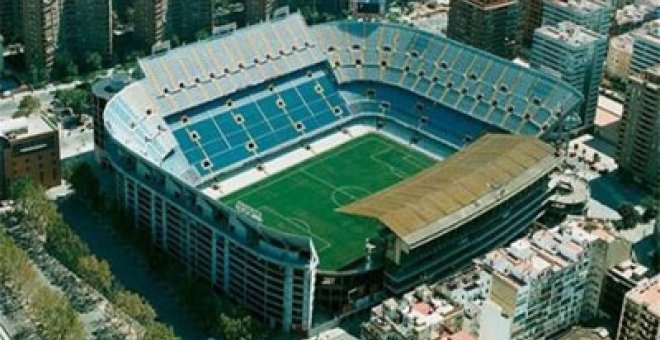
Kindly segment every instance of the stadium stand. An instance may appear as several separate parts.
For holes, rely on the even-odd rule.
[[[562,128],[562,119],[574,112],[582,99],[579,93],[564,82],[439,36],[392,24],[343,21],[308,27],[299,13],[163,52],[139,60],[140,79],[127,86],[107,103],[104,117],[108,158],[115,172],[119,202],[129,211],[136,226],[150,231],[152,242],[267,324],[305,333],[313,327],[316,304],[323,304],[336,312],[360,308],[385,289],[391,293],[404,291],[421,280],[443,276],[469,259],[524,232],[540,211],[548,195],[546,177],[557,161],[552,154],[527,160],[499,184],[512,186],[511,194],[474,210],[474,219],[457,224],[449,232],[430,233],[426,242],[410,242],[380,210],[344,215],[335,208],[359,199],[371,200],[386,194],[371,195],[440,161],[438,170],[470,160],[465,153],[485,138],[496,138],[500,147],[506,142],[520,143],[522,149],[538,147]],[[456,212],[490,195],[497,189],[482,183],[457,203]],[[248,185],[228,198],[221,184],[241,176],[261,178],[254,186]],[[520,139],[502,141],[488,133],[524,135]],[[515,182],[521,173],[536,171],[525,183]],[[279,173],[271,173],[268,164],[277,160]],[[282,160],[295,153],[297,161],[289,164]],[[478,171],[464,174],[481,181]]]

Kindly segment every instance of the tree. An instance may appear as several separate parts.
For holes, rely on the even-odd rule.
[[[45,235],[52,225],[61,219],[53,203],[49,201],[43,188],[27,177],[22,177],[11,182],[9,188],[9,197],[15,201],[16,209],[22,216],[22,223],[31,228],[39,235]]]
[[[69,180],[74,190],[90,202],[93,208],[98,208],[101,203],[101,196],[99,190],[99,179],[93,168],[88,163],[83,161],[75,165],[72,170]]]
[[[101,69],[103,65],[103,57],[97,52],[91,52],[86,55],[85,62],[85,70],[88,72],[92,72],[97,71]]]
[[[76,313],[65,298],[60,294],[47,288],[43,287],[35,294],[31,304],[31,310],[33,314],[42,326],[41,333],[42,337],[46,339],[61,340],[75,340],[85,338],[84,329]]]
[[[205,29],[202,29],[195,33],[196,40],[203,40],[209,37],[210,36],[209,32]]]
[[[105,260],[100,260],[91,254],[90,256],[84,256],[78,259],[77,273],[91,285],[106,295],[110,293],[114,282],[114,278],[109,265]]]
[[[154,322],[146,325],[145,328],[145,334],[143,340],[177,340],[178,338],[174,333],[173,329],[169,326],[164,325],[160,323]]]
[[[56,80],[65,81],[70,81],[79,74],[78,66],[74,63],[73,59],[69,53],[65,51],[60,51],[55,55],[55,59],[53,69],[51,73],[52,77]]]
[[[12,282],[17,289],[26,293],[28,296],[32,289],[32,284],[36,276],[34,269],[30,263],[27,256],[24,251],[19,248],[9,237],[2,233],[0,233],[0,282]]]
[[[24,112],[25,114],[23,115],[28,115],[36,112],[40,110],[41,104],[40,100],[32,96],[29,95],[22,98],[19,104],[19,112]]]
[[[59,90],[55,91],[55,98],[59,100],[65,107],[69,107],[73,112],[74,114],[79,115],[85,112],[86,109],[90,106],[91,102],[91,97],[88,91],[81,89],[75,88],[77,89]]]
[[[156,314],[154,310],[140,295],[125,291],[120,291],[115,296],[113,301],[114,305],[140,323],[144,325],[155,322]]]
[[[621,217],[621,229],[631,229],[635,227],[639,221],[640,217],[637,211],[634,206],[630,203],[626,202],[621,205],[617,210]]]
[[[641,220],[645,222],[646,223],[650,221],[658,216],[658,209],[659,211],[658,203],[656,200],[649,196],[650,197],[646,197],[641,201],[641,205],[644,209],[644,212],[641,217]]]
[[[220,336],[228,340],[249,340],[253,338],[254,326],[253,321],[249,315],[232,317],[223,313],[220,315],[219,326],[219,336]]]

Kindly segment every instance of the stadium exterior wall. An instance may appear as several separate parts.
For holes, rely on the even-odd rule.
[[[144,163],[109,139],[106,143],[109,159],[115,173],[117,198],[131,216],[135,227],[147,229],[151,236],[152,244],[173,257],[212,285],[214,290],[231,298],[268,325],[294,331],[303,332],[311,327],[316,270],[318,259],[308,239],[287,235],[280,235],[254,222],[245,220],[230,209],[225,208],[191,188],[187,188],[165,173]]]

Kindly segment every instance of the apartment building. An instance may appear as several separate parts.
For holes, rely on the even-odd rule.
[[[104,60],[109,60],[112,54],[112,0],[26,0],[20,2],[20,20],[16,18],[12,24],[13,30],[20,30],[20,41],[24,43],[26,64],[32,68],[28,70],[33,73],[38,71],[44,73],[50,70],[55,63],[57,53],[64,52],[78,64],[83,64],[90,53],[98,53]]]
[[[654,340],[660,338],[660,275],[648,280],[642,281],[625,295],[617,336],[617,340]]]
[[[0,37],[0,75],[1,77],[4,73],[4,67],[5,69],[4,60],[4,45],[5,41],[3,36],[1,34]]]
[[[165,36],[165,28],[167,4],[166,0],[135,0],[133,5],[135,11],[134,15],[135,19],[135,25],[134,30],[137,43],[146,50],[150,50],[152,46],[164,40]]]
[[[543,15],[542,24],[545,26],[553,26],[565,21],[569,21],[607,37],[611,23],[613,12],[612,7],[607,3],[596,0],[544,0],[543,5]]]
[[[56,49],[58,45],[61,19],[60,4],[60,0],[24,0],[21,7],[22,19],[22,39],[25,49],[26,64],[38,69],[50,69],[54,65]]]
[[[167,5],[166,36],[170,39],[176,37],[181,41],[188,42],[195,41],[200,37],[207,36],[212,34],[214,6],[214,1],[210,0],[169,0]]]
[[[479,335],[481,339],[542,339],[554,336],[584,319],[591,317],[597,309],[597,303],[590,301],[600,295],[600,287],[599,282],[604,269],[608,264],[608,255],[616,252],[616,246],[610,249],[612,235],[605,230],[586,225],[580,226],[579,221],[550,229],[537,231],[529,237],[517,240],[507,247],[492,251],[477,262],[481,267],[492,274],[492,281],[490,293],[481,310]]]
[[[505,58],[514,58],[520,46],[521,39],[519,31],[521,6],[518,0],[451,0],[448,17],[447,36],[452,39],[456,40]]]
[[[4,37],[6,42],[12,43],[18,40],[22,34],[21,29],[21,22],[22,18],[21,13],[21,1],[17,0],[0,0],[0,34]]]
[[[389,298],[379,305],[372,308],[369,322],[363,324],[361,337],[366,340],[399,339],[415,340],[438,339],[444,335],[459,332],[462,322],[462,311],[460,306],[442,298],[430,287],[426,285],[421,285],[411,292],[407,293],[400,299]]]
[[[606,62],[606,74],[610,77],[621,79],[627,79],[628,74],[633,53],[634,39],[631,34],[623,34],[612,37],[610,40],[609,44]]]
[[[616,10],[610,30],[610,36],[617,35],[629,32],[642,26],[646,22],[653,20],[655,10],[654,6],[644,5],[634,5],[627,5],[620,9]]]
[[[38,114],[0,121],[0,179],[0,196],[4,198],[8,195],[8,191],[12,181],[19,178],[28,177],[45,188],[49,188],[61,184],[59,137],[57,127],[45,118]]]
[[[629,80],[623,114],[619,128],[619,134],[616,158],[620,168],[631,175],[634,179],[648,186],[651,190],[656,192],[660,191],[660,125],[660,83],[660,63],[647,69],[640,74],[630,75]]]
[[[629,74],[632,75],[637,74],[650,67],[660,64],[660,35],[660,19],[656,19],[656,20],[648,22],[638,29],[631,32],[634,39],[633,55],[630,64],[630,69]]]
[[[603,68],[607,46],[607,36],[593,31],[569,21],[564,21],[555,25],[543,26],[535,31],[532,51],[531,66],[555,75],[570,84],[576,89],[582,92],[584,99],[579,110],[583,129],[593,126],[595,117],[599,90],[603,75]]]
[[[622,309],[625,294],[643,281],[650,279],[650,271],[645,267],[628,259],[609,269],[603,282],[602,292],[599,305],[602,313],[611,320],[616,329],[618,329],[618,321],[620,317]]]
[[[401,339],[434,340],[452,336],[468,339],[475,338],[490,340],[521,339],[545,339],[558,334],[581,321],[588,320],[597,316],[606,272],[630,256],[631,244],[614,232],[610,223],[572,215],[559,226],[551,229],[540,229],[529,236],[519,239],[506,248],[500,248],[475,261],[473,265],[430,286],[422,285],[412,292],[405,294],[402,300],[390,299],[373,309],[370,321],[363,325],[363,339]],[[438,308],[419,308],[417,303],[428,303],[432,306],[453,306],[453,309],[445,307],[443,315]]]
[[[245,0],[245,22],[249,25],[268,20],[270,19],[274,11],[279,5],[277,0]]]
[[[437,283],[434,288],[442,297],[462,307],[463,319],[462,330],[469,334],[475,335],[479,334],[479,323],[482,307],[490,292],[492,277],[490,273],[473,264],[472,266]]]
[[[107,61],[111,58],[113,52],[112,33],[112,0],[59,0],[62,2],[61,9],[62,26],[60,32],[62,39],[58,48],[67,50],[69,55],[80,65],[84,64],[88,55],[96,53],[102,57]]]

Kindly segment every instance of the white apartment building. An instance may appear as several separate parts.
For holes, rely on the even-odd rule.
[[[492,274],[492,282],[489,295],[483,305],[480,317],[479,338],[492,340],[505,339],[542,339],[551,336],[576,324],[582,319],[588,319],[596,314],[603,278],[608,267],[615,264],[618,259],[629,255],[629,246],[600,225],[581,220],[570,220],[563,225],[553,229],[537,231],[530,237],[517,240],[508,247],[492,251],[479,261],[481,267]]]

